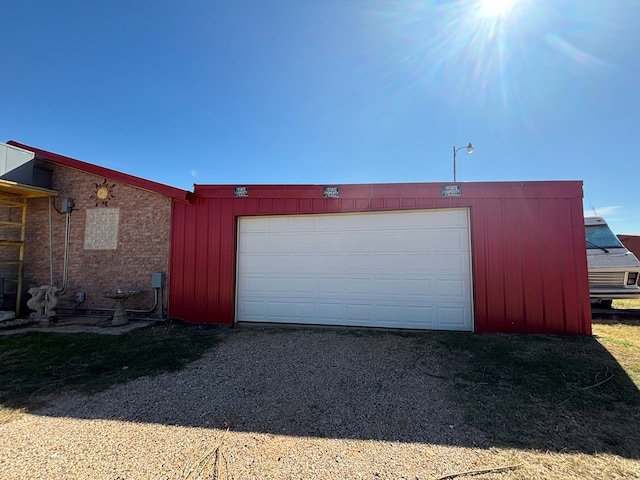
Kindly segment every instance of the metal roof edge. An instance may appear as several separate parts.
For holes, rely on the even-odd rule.
[[[193,194],[189,191],[150,180],[128,174],[75,159],[27,145],[10,139],[6,144],[26,150],[30,151],[35,153],[36,159],[71,168],[120,182],[145,190],[175,199],[190,202]]]

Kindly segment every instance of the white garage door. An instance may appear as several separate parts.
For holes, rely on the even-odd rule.
[[[239,222],[236,320],[246,322],[270,322],[425,329],[472,330],[471,287],[468,209],[444,209],[375,213],[271,216],[265,217],[242,217]]]

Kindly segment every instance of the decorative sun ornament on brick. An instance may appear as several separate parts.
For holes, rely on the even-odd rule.
[[[95,207],[102,206],[108,206],[108,202],[114,198],[113,190],[116,184],[109,184],[105,178],[102,183],[93,183],[94,193],[90,196],[91,200],[95,202]]]

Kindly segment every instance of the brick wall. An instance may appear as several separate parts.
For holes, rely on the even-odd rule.
[[[163,303],[166,308],[172,202],[170,198],[62,166],[47,164],[53,170],[52,189],[60,193],[53,200],[51,211],[51,250],[53,254],[53,284],[62,288],[65,238],[65,215],[58,213],[54,207],[60,208],[62,198],[72,198],[75,204],[70,217],[70,235],[66,292],[61,298],[61,305],[74,306],[76,292],[85,291],[85,300],[79,307],[112,308],[113,301],[102,296],[101,292],[120,288],[141,290],[140,294],[127,300],[127,308],[146,309],[153,306],[154,293],[151,283],[151,272],[164,272],[166,276]],[[25,248],[24,277],[24,301],[30,297],[27,292],[29,287],[50,284],[50,244],[49,199],[30,199],[28,203]],[[105,212],[117,215],[117,236],[113,237],[114,245],[108,245],[113,230],[105,228],[105,223],[90,220],[104,217]],[[96,194],[98,188],[104,184],[111,189],[107,202],[101,201]],[[160,315],[159,306],[153,316]],[[108,240],[105,250],[103,239]]]

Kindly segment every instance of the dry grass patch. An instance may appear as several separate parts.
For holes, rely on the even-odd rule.
[[[615,309],[640,309],[640,299],[619,299],[612,302],[612,307]]]
[[[617,361],[623,368],[640,390],[640,320],[630,320],[625,323],[620,323],[617,321],[601,320],[593,324],[593,332],[598,340]]]
[[[463,479],[481,478],[485,480],[491,479],[502,480],[547,480],[551,479],[574,480],[596,479],[619,480],[640,479],[640,465],[637,460],[624,458],[616,455],[608,454],[565,453],[536,451],[526,451],[510,448],[491,448],[491,464],[512,465],[518,465],[518,468],[491,475],[479,477],[456,477]]]
[[[483,432],[492,448],[492,464],[523,464],[520,468],[487,477],[504,479],[589,478],[640,478],[640,391],[640,324],[632,322],[624,324],[597,324],[593,327],[598,338],[576,337],[508,335],[476,335],[456,334],[440,336],[440,341],[446,347],[441,354],[448,356],[453,375],[456,395],[452,398],[465,411],[465,420]]]

